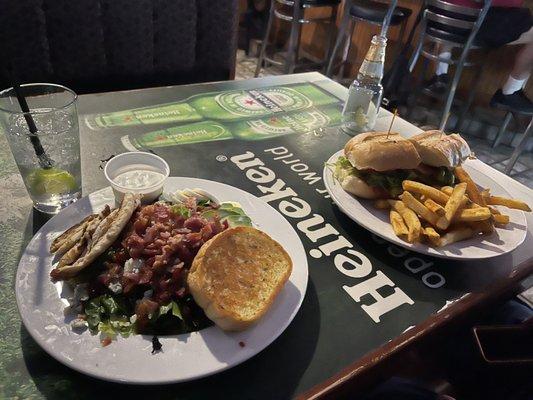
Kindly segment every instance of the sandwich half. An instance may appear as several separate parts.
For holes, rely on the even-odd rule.
[[[418,176],[418,180],[433,186],[450,186],[454,184],[454,176],[453,169],[461,164],[471,153],[470,149],[466,141],[459,134],[445,134],[441,131],[437,130],[426,131],[414,136],[409,139],[416,149],[421,159],[421,163],[417,170]]]
[[[412,142],[393,132],[370,132],[360,134],[349,140],[344,149],[344,155],[339,158],[335,165],[335,176],[345,190],[359,197],[370,199],[385,198],[394,198],[403,192],[402,185],[403,180],[416,178],[415,170],[420,163],[421,159]]]

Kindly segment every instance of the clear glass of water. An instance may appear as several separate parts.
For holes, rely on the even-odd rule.
[[[0,91],[0,128],[4,131],[28,192],[37,210],[47,213],[55,213],[81,197],[81,179],[79,133],[77,109],[77,95],[72,90],[60,85],[46,83],[20,84],[20,93],[25,97],[29,110],[28,114],[22,111],[14,89],[10,88]],[[37,131],[32,134],[28,120],[33,121]]]

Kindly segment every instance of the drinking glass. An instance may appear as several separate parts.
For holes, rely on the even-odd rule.
[[[26,98],[29,112],[23,112],[21,104],[14,88],[9,88],[0,92],[0,128],[4,131],[27,190],[37,210],[47,213],[55,213],[81,197],[81,182],[79,132],[77,110],[77,95],[72,90],[60,85],[45,83],[20,84],[19,96]]]

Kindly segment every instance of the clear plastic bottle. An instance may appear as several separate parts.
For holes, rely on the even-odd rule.
[[[350,86],[348,97],[343,109],[342,128],[348,135],[355,135],[359,133],[370,131],[374,128],[382,97],[383,91],[382,83],[386,44],[387,40],[386,37],[375,35],[372,39],[370,47],[360,68],[356,78]]]

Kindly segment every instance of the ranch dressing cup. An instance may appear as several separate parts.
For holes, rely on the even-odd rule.
[[[145,152],[128,152],[116,156],[107,162],[104,169],[104,173],[106,178],[113,189],[117,205],[121,202],[123,197],[126,192],[140,193],[142,196],[142,203],[150,203],[154,201],[161,195],[166,178],[169,176],[170,169],[166,161],[160,157],[154,154]]]

